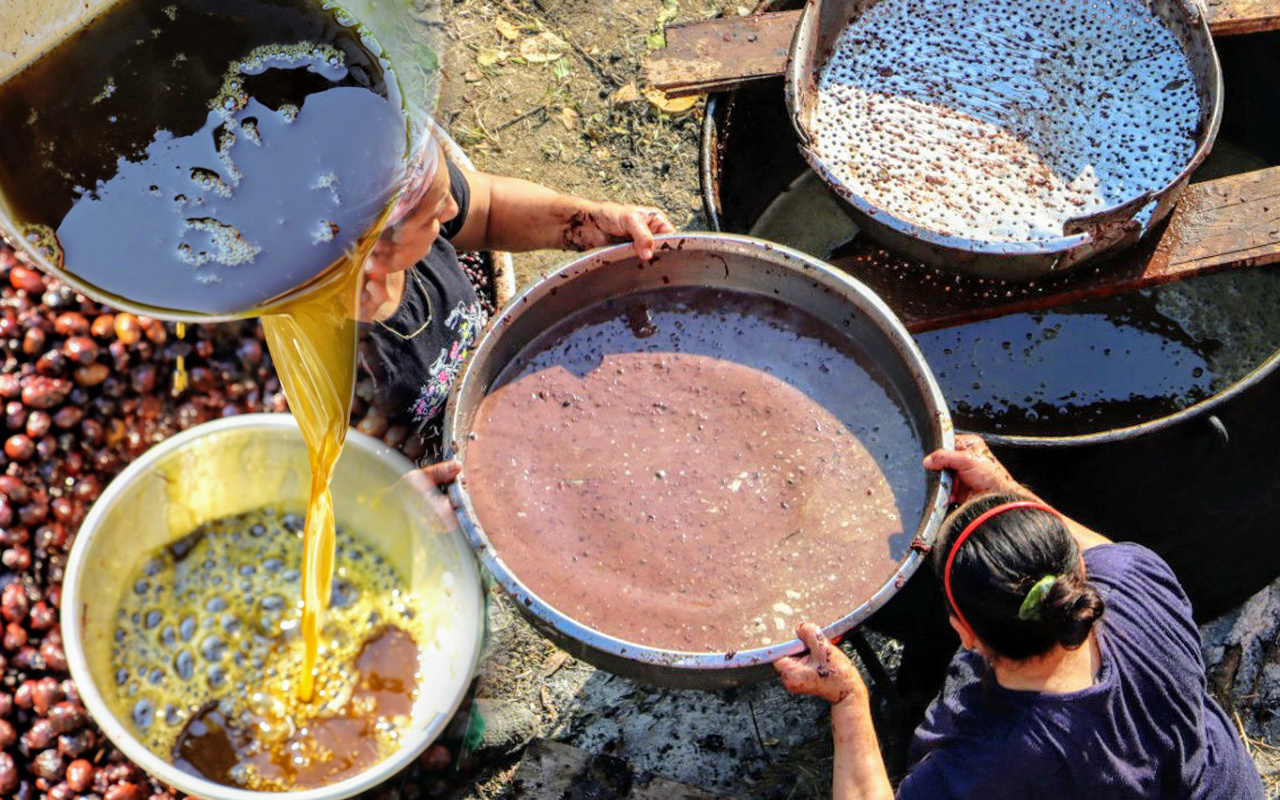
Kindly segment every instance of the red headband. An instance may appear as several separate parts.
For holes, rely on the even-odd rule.
[[[972,635],[974,630],[958,607],[953,594],[951,580],[952,568],[959,548],[976,529],[991,518],[1008,511],[1020,508],[1029,508],[1040,509],[1060,518],[1060,514],[1056,510],[1044,503],[1035,501],[1013,501],[997,505],[982,513],[967,525],[955,539],[945,563],[943,573],[944,591],[952,610],[960,622]]]

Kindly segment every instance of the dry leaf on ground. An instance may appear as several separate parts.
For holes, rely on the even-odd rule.
[[[550,691],[545,685],[540,688],[540,697],[544,710],[554,719],[558,718],[559,712],[552,699]]]
[[[488,67],[503,63],[510,57],[510,53],[504,49],[486,48],[480,48],[476,57],[477,64],[482,67]]]
[[[572,131],[576,129],[580,116],[578,112],[569,107],[563,107],[557,116],[557,118],[566,130]]]
[[[622,105],[638,101],[642,96],[633,81],[621,87],[612,95],[612,102],[617,105]]]
[[[494,22],[494,27],[503,38],[509,41],[515,41],[521,38],[521,32],[519,26],[507,19],[500,17]]]
[[[544,63],[554,61],[562,57],[567,49],[567,44],[557,36],[549,31],[545,31],[520,42],[519,48],[520,56],[530,63]]]
[[[667,114],[681,114],[689,111],[698,103],[698,96],[678,97],[673,98],[656,89],[649,89],[644,92],[645,96],[654,107]]]
[[[551,676],[561,668],[570,658],[569,654],[563,651],[557,651],[548,659],[542,670],[542,676],[544,679]]]

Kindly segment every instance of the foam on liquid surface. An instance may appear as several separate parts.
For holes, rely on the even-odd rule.
[[[332,583],[333,601],[322,628],[315,693],[310,703],[298,699],[296,689],[304,657],[301,633],[302,515],[267,509],[208,523],[186,537],[142,559],[119,605],[112,655],[115,685],[106,693],[118,716],[149,749],[183,768],[225,783],[266,790],[304,788],[358,773],[394,750],[410,722],[418,689],[419,646],[435,643],[436,631],[428,629],[437,617],[423,599],[402,591],[403,578],[379,551],[351,532],[339,529],[336,539],[341,564]],[[239,747],[234,762],[229,764],[209,730],[219,718]]]

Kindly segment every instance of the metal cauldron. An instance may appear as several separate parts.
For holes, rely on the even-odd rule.
[[[844,30],[872,9],[881,0],[807,0],[796,32],[786,74],[786,100],[801,151],[811,166],[843,199],[860,227],[886,246],[943,269],[1002,280],[1028,280],[1104,258],[1132,245],[1166,218],[1191,175],[1207,155],[1217,133],[1222,110],[1222,83],[1220,69],[1202,6],[1194,0],[1146,0],[1135,5],[1149,12],[1153,22],[1171,32],[1178,48],[1194,80],[1200,108],[1194,132],[1195,152],[1169,182],[1081,216],[1066,219],[1059,238],[1001,241],[945,231],[912,222],[905,208],[872,200],[840,176],[819,150],[818,76]],[[1048,18],[1038,24],[1061,27],[1050,32],[1061,38],[1041,40],[1028,28],[1012,31],[999,30],[1004,20],[990,17],[976,27],[994,41],[1010,40],[1028,48],[1055,48],[1043,53],[1035,68],[1047,74],[1037,75],[1026,95],[1017,90],[990,102],[1017,118],[1039,112],[1051,118],[1056,112],[1055,82],[1085,96],[1105,96],[1108,88],[1124,94],[1124,102],[1139,102],[1144,93],[1116,89],[1116,77],[1127,65],[1115,64],[1115,75],[1075,73],[1073,54],[1093,45],[1086,36],[1075,38],[1067,20],[1054,15],[1078,12],[1077,6],[1052,3],[1043,6]],[[890,176],[882,181],[925,191],[935,176],[924,164],[927,152],[906,176],[897,161],[881,167]],[[1121,146],[1126,129],[1117,126],[1090,143],[1091,151],[1074,155],[1074,160],[1087,164],[1100,151]],[[972,183],[984,174],[983,165],[974,161],[961,171]],[[984,84],[996,85],[1008,76],[992,74]],[[1028,129],[1049,129],[1029,116]],[[1103,5],[1088,13],[1110,13]],[[1158,95],[1158,86],[1145,89]],[[1035,176],[1026,172],[1026,184]]]
[[[213,800],[258,800],[269,795],[219,784],[183,771],[148,750],[113,713],[100,688],[115,685],[111,654],[115,610],[138,563],[151,551],[183,536],[203,522],[268,506],[305,508],[310,485],[306,446],[291,415],[249,414],[202,424],[172,437],[146,452],[110,483],[85,518],[70,554],[64,583],[62,629],[69,668],[90,714],[118,749],[152,776],[186,794]],[[373,788],[413,762],[443,730],[460,705],[473,676],[482,643],[484,604],[479,575],[469,547],[456,529],[447,530],[420,493],[402,484],[401,477],[415,468],[404,456],[366,435],[351,430],[336,470],[332,491],[337,521],[358,531],[396,564],[410,591],[441,601],[439,646],[423,648],[421,693],[400,750],[360,775],[321,788],[289,793],[300,800],[337,800]]]
[[[1273,412],[1280,400],[1280,351],[1266,351],[1228,387],[1176,411],[1074,436],[1007,435],[978,427],[1015,475],[1069,513],[1114,538],[1137,541],[1152,547],[1172,564],[1201,618],[1208,618],[1237,605],[1280,574],[1280,553],[1270,534],[1280,510],[1280,476],[1268,465],[1280,444],[1280,418]],[[809,169],[795,149],[778,145],[792,128],[780,78],[710,97],[703,133],[702,191],[711,225],[727,231],[752,231],[772,204]],[[1218,41],[1230,101],[1225,106],[1219,147],[1203,168],[1216,178],[1240,168],[1218,158],[1229,150],[1252,153],[1245,169],[1280,164],[1280,153],[1274,135],[1280,116],[1270,99],[1280,87],[1280,38],[1275,34],[1261,34]],[[940,601],[929,581],[916,581],[873,621],[873,626],[905,638]],[[823,217],[833,230],[844,225],[846,239],[858,229],[844,205]],[[773,10],[795,3],[768,3],[762,8]],[[914,592],[924,600],[901,605]],[[842,244],[838,231],[829,246]],[[1226,274],[1208,280],[1231,280]]]
[[[520,295],[490,324],[456,385],[447,408],[444,435],[447,454],[463,462],[462,478],[449,489],[464,531],[483,564],[536,628],[571,654],[609,671],[657,684],[677,687],[722,688],[762,679],[772,674],[771,662],[804,649],[798,640],[737,652],[698,653],[669,651],[646,647],[604,635],[564,615],[527,588],[491,544],[465,487],[468,433],[479,404],[501,372],[538,334],[576,311],[608,299],[667,286],[692,286],[730,289],[763,295],[801,308],[846,335],[882,372],[885,382],[905,404],[902,409],[921,447],[920,455],[953,442],[950,420],[937,386],[909,336],[886,306],[861,284],[796,251],[745,237],[710,234],[685,234],[659,237],[656,255],[650,265],[639,265],[629,244],[581,256],[552,273]],[[834,636],[860,625],[888,600],[925,559],[920,548],[910,548],[902,558],[898,570],[870,597],[850,599],[850,612],[826,630]],[[909,521],[905,531],[927,545],[937,532],[951,487],[949,477],[930,473],[926,501],[913,532]]]

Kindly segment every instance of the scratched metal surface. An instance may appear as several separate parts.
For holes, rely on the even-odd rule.
[[[881,226],[934,247],[907,251],[937,265],[960,253],[984,253],[994,257],[1044,256],[1026,274],[1012,266],[1007,277],[1031,277],[1131,245],[1167,214],[1190,169],[1207,155],[1220,113],[1217,64],[1199,8],[1184,0],[1091,0],[1074,4],[1047,0],[811,0],[797,42],[790,101],[807,158],[840,195],[869,218],[872,235]]]

